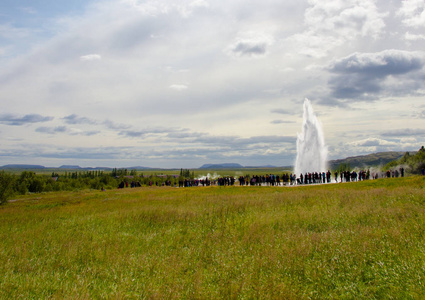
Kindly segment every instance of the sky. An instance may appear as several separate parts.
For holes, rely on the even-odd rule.
[[[0,164],[37,164],[52,167],[64,165],[78,165],[82,167],[122,167],[139,166],[159,168],[196,168],[208,163],[238,163],[244,166],[286,166],[294,164],[296,156],[296,140],[302,129],[303,102],[306,97],[310,100],[323,128],[329,160],[386,151],[417,151],[425,142],[425,2],[421,0],[230,0],[115,0],[64,1],[48,0],[1,0],[0,8]]]

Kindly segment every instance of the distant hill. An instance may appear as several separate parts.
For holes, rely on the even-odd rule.
[[[283,167],[279,167],[272,165],[264,165],[260,166],[245,166],[244,168],[260,169],[264,169],[271,168],[269,169],[276,168],[281,168]]]
[[[359,167],[360,168],[367,166],[383,166],[393,161],[399,160],[406,152],[380,152],[371,154],[351,157],[346,157],[348,158],[327,161],[330,170],[337,169],[340,164],[346,164],[353,168]],[[98,170],[109,171],[113,169],[109,167],[81,167],[78,165],[63,165],[57,168],[47,167],[41,165],[21,164],[9,164],[0,167],[0,170],[9,170],[14,169],[29,170],[52,169],[62,169],[86,171],[93,170]],[[204,164],[198,169],[214,169],[218,170],[223,169],[233,169],[266,168],[281,168],[289,171],[294,166],[275,166],[271,165],[257,166],[243,166],[237,163],[221,163],[219,164]],[[155,168],[140,166],[132,166],[134,167],[118,168],[116,169],[139,170],[159,170],[162,168]],[[410,152],[413,156],[416,152]]]
[[[45,169],[45,167],[41,165],[37,165],[23,164],[7,164],[9,165],[5,165],[1,167],[0,168],[1,169]]]
[[[59,169],[73,170],[88,171],[94,171],[98,170],[103,171],[108,171],[113,169],[109,167],[81,167],[78,165],[63,165],[58,168]],[[53,169],[55,169],[54,167]]]
[[[385,165],[390,162],[398,159],[402,157],[405,152],[380,152],[371,154],[352,157],[347,157],[349,158],[328,161],[329,169],[337,169],[340,164],[348,164],[352,168],[370,166],[376,166]]]
[[[135,166],[131,167],[124,168],[124,169],[131,170],[148,170],[153,169],[153,168],[141,166]],[[118,168],[121,169],[123,168]]]
[[[15,169],[28,170],[49,169],[56,170],[54,169],[69,170],[75,170],[86,171],[101,170],[108,171],[114,169],[110,167],[81,167],[78,165],[62,165],[58,167],[46,167],[41,165],[21,164],[7,164],[9,165],[0,166],[0,170],[4,170],[9,169],[7,170]],[[133,166],[135,167],[118,168],[116,169],[138,170],[146,170],[153,169],[149,167],[137,166]]]
[[[243,166],[237,163],[225,163],[221,164],[205,164],[198,169],[225,169],[240,168],[244,168]]]
[[[58,168],[60,169],[81,169],[81,167],[77,165],[63,165]]]
[[[78,170],[111,170],[114,168],[106,167],[81,167],[78,165],[63,165],[59,167],[59,169]],[[131,167],[117,168],[118,169],[137,170],[146,170],[153,169],[149,167],[137,166],[133,166],[135,167]]]

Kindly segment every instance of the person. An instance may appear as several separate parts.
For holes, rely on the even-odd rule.
[[[125,184],[124,181],[121,181],[121,183],[120,183],[118,188],[122,189],[122,187],[123,189]]]

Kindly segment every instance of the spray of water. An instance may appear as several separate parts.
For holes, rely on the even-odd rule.
[[[200,180],[204,180],[208,179],[213,180],[217,179],[220,176],[216,173],[215,172],[212,176],[209,172],[206,176],[204,175],[198,176],[198,178],[196,179]]]
[[[326,172],[327,166],[326,167],[327,157],[327,148],[325,144],[323,131],[321,124],[314,113],[313,109],[309,100],[306,97],[303,107],[303,122],[301,134],[298,134],[297,141],[297,155],[295,165],[294,172],[298,177],[301,173],[303,174],[313,172]]]

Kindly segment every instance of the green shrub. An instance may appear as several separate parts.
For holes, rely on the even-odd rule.
[[[0,173],[0,205],[6,203],[8,199],[13,193],[12,184],[13,186],[14,177],[10,174],[6,173],[3,171],[1,172]]]

